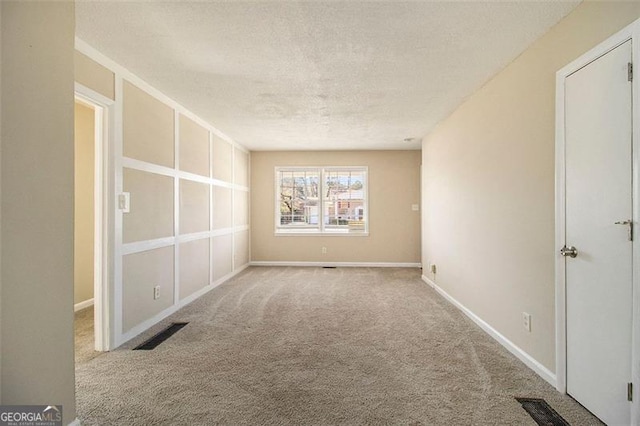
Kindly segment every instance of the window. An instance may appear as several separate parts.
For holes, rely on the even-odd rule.
[[[367,177],[367,167],[276,167],[276,234],[335,234],[368,235]]]

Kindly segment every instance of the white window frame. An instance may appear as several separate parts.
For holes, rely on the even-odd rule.
[[[311,236],[315,235],[326,236],[369,236],[369,193],[368,170],[368,166],[276,166],[274,172],[274,227],[276,236]],[[324,210],[325,177],[328,172],[339,171],[347,171],[345,170],[363,172],[363,212],[364,230],[355,230],[347,228],[338,228],[326,226],[324,222],[325,215]],[[287,171],[297,172],[304,171],[308,171],[317,172],[319,177],[318,218],[318,226],[310,225],[297,227],[281,226],[280,207],[280,173]]]

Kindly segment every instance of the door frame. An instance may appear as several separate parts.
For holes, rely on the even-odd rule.
[[[556,105],[555,168],[555,290],[556,316],[556,389],[563,393],[567,392],[566,279],[565,258],[558,253],[565,244],[565,222],[566,218],[565,179],[565,80],[570,75],[619,46],[628,41],[632,40],[632,60],[635,70],[632,82],[632,117],[635,117],[635,107],[640,105],[640,60],[636,61],[640,56],[640,18],[564,67],[556,73]],[[632,281],[633,294],[632,307],[632,350],[631,359],[632,365],[631,380],[634,388],[634,400],[631,404],[631,416],[632,424],[640,424],[640,325],[640,262],[640,231],[636,231],[632,247],[633,256]],[[632,191],[633,221],[635,225],[640,225],[640,136],[640,117],[632,119]]]
[[[113,297],[114,291],[113,271],[114,259],[114,235],[112,231],[114,222],[115,208],[113,145],[115,108],[114,101],[76,82],[74,89],[75,99],[92,107],[95,112],[94,211],[94,350],[99,351],[108,351],[114,348],[115,339],[113,323],[114,313]]]

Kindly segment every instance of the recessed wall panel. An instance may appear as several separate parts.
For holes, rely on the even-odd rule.
[[[205,231],[209,231],[209,209],[210,205],[209,196],[209,185],[197,182],[185,180],[180,180],[180,234],[186,234]]]
[[[179,256],[180,262],[179,274],[180,278],[179,296],[181,300],[190,295],[205,287],[209,284],[210,244],[209,238],[205,238],[180,244]]]
[[[174,113],[173,109],[125,80],[123,88],[123,156],[168,167],[174,167],[175,150],[174,145]]]
[[[219,229],[228,228],[233,226],[232,219],[233,219],[232,214],[232,190],[229,188],[213,186],[213,229]]]
[[[124,186],[124,191],[130,193],[130,212],[123,215],[123,239],[124,243],[174,236],[174,179],[170,177],[126,168],[123,170]]]
[[[242,231],[234,234],[235,238],[234,249],[234,268],[237,269],[241,267],[249,262],[249,231]]]
[[[156,315],[173,304],[174,294],[174,248],[171,246],[123,256],[123,332],[126,332],[137,325]],[[154,286],[160,286],[160,295],[158,299],[154,299]]]
[[[234,159],[235,168],[234,169],[234,183],[238,185],[245,186],[249,186],[249,154],[238,148],[234,148],[235,152]]]
[[[214,135],[213,138],[212,163],[213,167],[213,178],[227,182],[232,182],[233,176],[233,146],[228,142]]]
[[[179,169],[185,171],[203,176],[210,177],[210,162],[209,131],[192,120],[180,114],[179,117]]]
[[[212,238],[212,256],[213,278],[214,282],[231,273],[233,269],[232,265],[233,253],[233,235],[231,234],[223,235]]]
[[[234,190],[234,225],[237,226],[247,225],[248,223],[249,207],[248,209],[249,197],[249,192],[240,190]]]

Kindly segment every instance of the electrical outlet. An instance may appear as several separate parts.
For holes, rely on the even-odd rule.
[[[327,254],[327,247],[322,247],[321,249],[321,253],[323,254]]]
[[[437,270],[436,264],[430,264],[430,271],[432,274],[436,274]]]
[[[154,300],[156,300],[160,298],[160,286],[155,286],[154,289]]]
[[[523,327],[529,332],[531,332],[531,315],[525,312],[522,313],[523,323]]]

